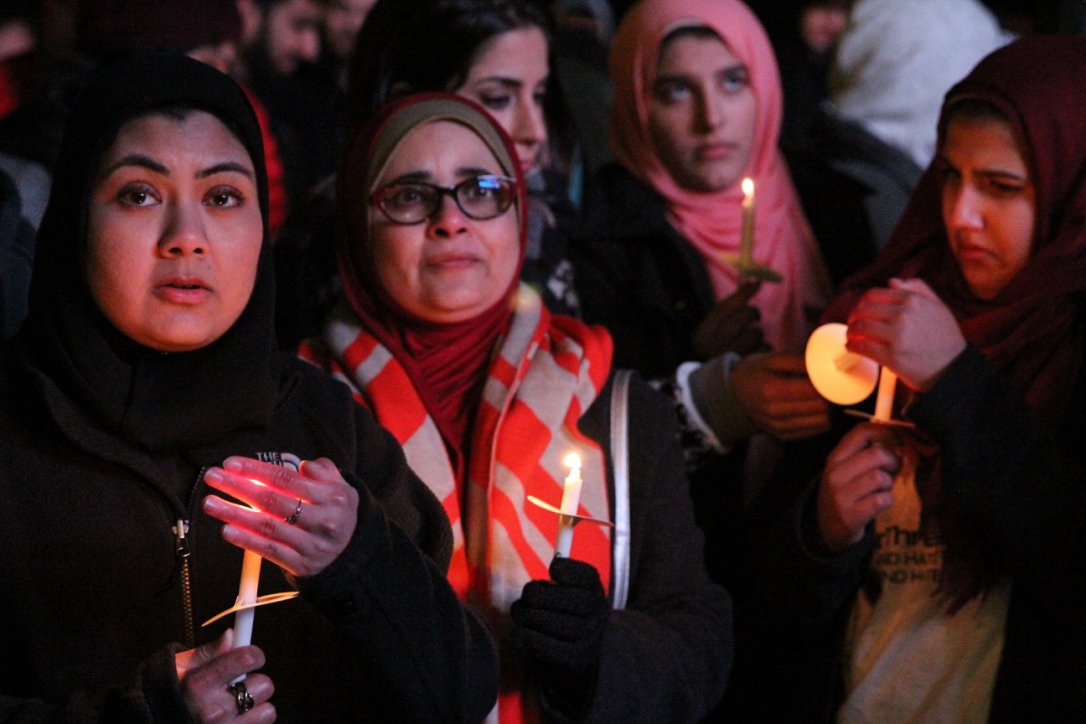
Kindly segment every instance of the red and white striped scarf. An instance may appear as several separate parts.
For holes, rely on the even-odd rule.
[[[490,365],[472,431],[466,500],[464,508],[444,441],[402,366],[361,324],[347,305],[341,305],[331,317],[322,342],[304,344],[298,354],[350,385],[358,402],[368,407],[401,444],[411,467],[442,502],[454,529],[454,549],[448,577],[460,597],[502,617],[528,581],[547,578],[557,533],[557,516],[526,502],[529,494],[558,506],[566,473],[562,461],[571,450],[581,455],[583,484],[579,513],[610,521],[604,455],[598,444],[579,433],[577,422],[597,396],[608,378],[612,355],[612,340],[606,331],[548,311],[533,290],[522,284],[515,298],[512,323]],[[578,525],[570,556],[594,565],[608,588],[611,569],[611,535],[608,526]]]

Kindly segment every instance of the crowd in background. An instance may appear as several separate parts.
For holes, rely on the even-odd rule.
[[[268,555],[306,602],[264,632],[257,659],[231,654],[226,626],[182,638],[172,618],[139,634],[123,633],[124,615],[97,600],[78,620],[110,622],[87,640],[49,634],[47,591],[20,573],[0,600],[0,616],[19,642],[0,669],[0,716],[67,714],[89,720],[212,720],[208,706],[266,721],[393,716],[516,721],[895,721],[1076,720],[1086,706],[1086,480],[1081,449],[1086,372],[1086,89],[1086,1],[958,0],[7,0],[0,11],[0,424],[9,458],[0,467],[0,548],[27,556],[44,500],[87,493],[41,484],[46,476],[84,477],[103,487],[161,481],[220,545],[202,551],[220,570],[209,589],[226,590],[258,537],[304,553]],[[126,318],[109,290],[129,268],[100,231],[133,228],[131,218],[94,215],[111,175],[150,148],[184,165],[205,141],[240,166],[262,230],[235,268],[250,281],[234,316],[206,340],[178,343]],[[811,384],[803,352],[812,330],[828,321],[848,324],[847,349],[896,373],[895,424],[862,423]],[[238,471],[276,487],[276,474],[236,461],[276,444],[310,459],[263,524],[221,501],[221,493],[260,507]],[[558,529],[528,498],[558,503],[566,474],[559,453],[581,451],[581,521],[572,553],[553,555]],[[179,566],[148,554],[138,561],[166,589],[183,585]],[[90,504],[120,528],[128,525],[121,495]],[[87,590],[123,583],[123,570],[81,571]],[[205,686],[188,654],[231,664]],[[70,656],[79,662],[47,674],[19,671],[19,656],[44,669]],[[155,123],[195,143],[156,146]],[[158,605],[146,589],[128,586],[135,607]],[[123,642],[100,670],[93,649]],[[126,187],[124,205],[161,197]],[[338,668],[333,681],[311,675],[324,661]],[[140,515],[157,515],[156,495],[146,495]],[[205,390],[185,378],[216,377]]]

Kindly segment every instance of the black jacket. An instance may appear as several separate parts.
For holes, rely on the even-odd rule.
[[[635,377],[630,384],[628,452],[630,508],[630,589],[626,608],[612,612],[605,631],[596,689],[587,720],[599,722],[692,722],[705,715],[722,695],[731,666],[733,647],[730,598],[708,578],[704,563],[702,534],[696,526],[676,435],[674,412],[669,402]],[[612,386],[610,382],[580,421],[580,430],[605,450],[612,519],[615,501],[610,419]]]
[[[178,455],[145,456],[91,422],[46,379],[18,366],[6,355],[0,373],[0,635],[0,720],[187,721],[172,657],[189,636],[184,611],[186,599],[174,525],[187,520],[195,643],[209,642],[233,622],[230,616],[205,629],[198,624],[231,605],[237,595],[242,551],[220,539],[221,523],[201,513],[200,500],[211,491],[202,481],[199,469]],[[419,721],[476,720],[489,710],[497,690],[496,654],[482,623],[461,606],[443,576],[452,536],[440,505],[407,467],[397,444],[338,384],[302,362],[282,358],[280,396],[273,423],[254,449],[238,447],[237,455],[286,450],[304,459],[330,456],[360,493],[359,525],[348,548],[333,565],[315,577],[290,582],[272,563],[262,565],[260,594],[300,588],[302,598],[257,609],[253,643],[264,650],[280,721],[353,721],[390,718]],[[58,424],[42,412],[43,403],[57,413]]]
[[[584,205],[584,216],[571,248],[584,320],[605,325],[615,340],[615,366],[635,369],[647,378],[669,377],[682,362],[697,359],[692,346],[692,334],[714,303],[713,289],[705,264],[698,252],[667,223],[665,200],[614,162],[601,167]]]

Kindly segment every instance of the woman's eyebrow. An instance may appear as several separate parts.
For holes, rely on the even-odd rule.
[[[127,166],[135,166],[147,169],[159,174],[170,176],[169,168],[147,156],[142,154],[130,154],[123,157],[105,169],[103,175],[108,176],[118,169]],[[204,178],[218,173],[229,172],[239,173],[251,179],[255,178],[252,170],[241,163],[230,161],[226,161],[201,170],[196,174],[196,178]]]
[[[482,83],[496,83],[511,90],[519,89],[523,85],[523,81],[518,78],[496,75],[479,78],[473,85],[478,85]]]
[[[468,166],[466,167],[461,167],[457,169],[456,173],[458,177],[467,177],[491,175],[495,175],[495,172],[489,169],[475,166]]]
[[[1010,179],[1024,182],[1028,180],[1028,175],[997,168],[983,168],[978,171],[985,176],[1006,179]]]
[[[412,171],[401,174],[387,182],[389,184],[397,184],[417,182],[427,182],[434,178],[432,174],[426,171],[418,170],[420,171]]]
[[[169,175],[169,169],[160,163],[145,155],[141,154],[128,154],[106,168],[103,172],[103,177],[108,176],[118,169],[125,166],[135,166],[142,167],[163,175]]]
[[[196,175],[197,178],[204,178],[218,173],[229,172],[234,172],[239,173],[247,177],[251,180],[255,178],[252,170],[241,163],[230,161],[220,163],[216,164],[206,169],[199,171]]]

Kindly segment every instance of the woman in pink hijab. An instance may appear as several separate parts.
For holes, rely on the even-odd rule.
[[[827,429],[828,409],[809,384],[799,353],[830,291],[828,277],[777,145],[782,115],[782,93],[776,61],[765,32],[749,8],[737,0],[645,0],[626,14],[615,39],[609,63],[614,90],[612,144],[618,163],[604,168],[591,189],[575,258],[585,318],[608,325],[614,335],[617,365],[634,367],[648,377],[669,379],[694,448],[725,453],[758,433],[757,456],[730,454],[730,460],[747,463],[744,473],[750,486],[765,478],[763,464],[773,460],[774,441],[808,437]],[[743,178],[754,181],[753,261],[778,273],[782,279],[773,283],[739,271],[731,261],[740,251],[743,222]],[[714,482],[724,473],[714,464]]]

